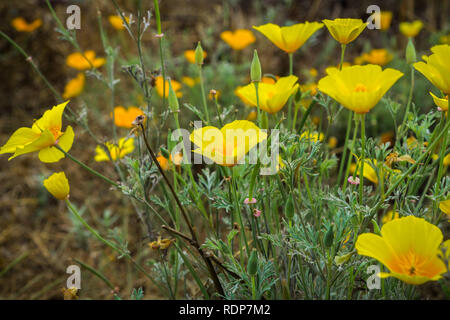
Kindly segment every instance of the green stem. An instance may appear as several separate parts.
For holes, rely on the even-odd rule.
[[[118,184],[95,170],[86,165],[70,154],[63,150],[60,146],[56,145],[55,146],[56,148],[62,152],[63,152],[65,156],[66,156],[74,162],[76,163],[91,173],[100,178],[106,182],[114,186],[115,187],[119,188],[119,184]]]
[[[292,95],[289,99],[288,106],[288,119],[289,123],[292,123],[292,109],[293,99]],[[293,53],[289,53],[289,75],[292,75],[293,73]]]
[[[411,64],[410,67],[411,72],[410,73],[411,81],[409,94],[406,108],[403,120],[398,134],[399,134],[399,137],[402,137],[404,133],[403,131],[405,128],[408,115],[410,107],[412,100],[414,88],[414,68]]]
[[[364,175],[363,175],[365,163],[365,139],[366,141],[365,134],[365,116],[363,113],[360,117],[361,125],[361,142],[362,146],[360,164],[360,180],[359,191],[360,203],[362,206],[363,202],[363,187]]]
[[[341,184],[340,183],[342,176],[345,161],[347,154],[348,141],[350,134],[351,127],[352,113],[349,109],[348,111],[347,125],[346,132],[344,146],[343,152],[340,164],[338,173],[337,184]],[[344,60],[346,45],[342,43],[341,48],[341,56],[339,66],[339,70],[342,70],[342,68]],[[351,158],[351,155],[348,156]]]
[[[351,163],[352,157],[352,155],[350,154],[347,161],[346,172],[345,170],[344,180],[343,191],[345,192],[348,181],[347,176],[348,178]],[[351,149],[354,154],[355,150],[356,140],[358,130],[358,126],[359,125],[355,124],[355,127],[353,136],[352,145]],[[355,171],[354,173],[355,177],[357,174]],[[354,121],[356,122],[356,120]]]
[[[261,127],[261,115],[259,99],[259,93],[258,91],[259,83],[260,82],[257,81],[253,82],[255,87],[256,96],[257,108],[257,114],[258,126]]]
[[[158,0],[154,0],[155,14],[155,18],[157,27],[157,31],[160,36],[158,39],[159,43],[159,48],[160,60],[161,66],[162,76],[165,82],[166,76],[163,49],[163,41],[161,23],[159,7]],[[165,93],[166,91],[166,87],[164,84],[163,89],[163,112],[165,112],[166,108],[166,97]]]
[[[202,67],[201,65],[198,65],[198,69],[199,73],[200,84],[202,99],[204,110],[206,117],[206,121],[209,126],[210,121],[209,114],[206,97],[204,86],[203,74]]]

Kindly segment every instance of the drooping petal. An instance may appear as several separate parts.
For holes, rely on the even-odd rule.
[[[43,131],[39,138],[21,148],[21,147],[16,148],[16,150],[13,156],[12,156],[7,160],[10,160],[20,155],[37,151],[48,147],[54,145],[55,141],[53,134],[48,130],[44,130],[46,131]]]
[[[41,133],[37,133],[30,128],[22,127],[15,131],[11,136],[4,146],[0,147],[0,154],[9,153],[14,153],[17,148],[21,148],[39,138],[40,134]]]

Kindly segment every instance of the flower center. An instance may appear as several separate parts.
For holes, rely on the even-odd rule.
[[[57,128],[54,127],[49,129],[50,131],[53,135],[55,140],[57,141],[62,134],[62,132]]]
[[[355,87],[354,91],[357,92],[367,92],[368,90],[368,89],[364,84],[358,83]]]

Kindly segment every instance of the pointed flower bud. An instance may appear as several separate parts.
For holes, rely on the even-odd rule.
[[[198,65],[202,65],[204,60],[204,53],[200,42],[198,42],[195,52],[195,63]]]
[[[169,84],[169,91],[168,100],[169,106],[172,112],[178,112],[179,110],[179,104],[178,99],[174,90],[171,83],[171,81],[170,79],[168,80]]]
[[[262,73],[261,66],[257,52],[257,51],[255,48],[253,59],[251,65],[251,80],[254,81],[260,82],[261,81]]]
[[[409,38],[408,43],[406,49],[406,62],[409,64],[415,63],[416,61],[416,52],[415,47],[413,43],[411,38]]]

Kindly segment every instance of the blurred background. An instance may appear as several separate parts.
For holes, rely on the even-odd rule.
[[[0,160],[0,299],[62,299],[67,276],[66,267],[81,261],[96,268],[106,275],[115,289],[123,298],[129,298],[132,288],[143,287],[146,298],[159,298],[157,289],[140,277],[125,260],[117,259],[114,254],[89,236],[84,229],[69,217],[64,203],[51,197],[42,186],[42,181],[53,172],[64,170],[71,180],[71,199],[91,222],[104,228],[124,227],[132,254],[140,253],[136,259],[144,261],[153,254],[148,248],[144,230],[129,204],[119,196],[112,197],[106,185],[67,161],[50,164],[39,163],[36,155],[21,156],[8,163],[8,155],[1,155]],[[385,32],[366,30],[347,48],[345,61],[352,62],[357,57],[373,48],[386,48],[395,56],[390,65],[406,73],[399,83],[397,89],[405,93],[409,85],[407,66],[403,60],[406,37],[399,32],[399,22],[421,19],[425,27],[414,40],[419,57],[449,33],[450,0],[337,1],[325,0],[300,1],[290,0],[161,0],[160,7],[169,75],[179,80],[191,70],[183,55],[185,50],[193,49],[200,39],[204,50],[208,52],[206,75],[208,81],[207,90],[214,88],[224,92],[222,103],[226,105],[238,103],[233,93],[234,85],[246,83],[253,49],[257,47],[264,72],[279,75],[288,74],[288,60],[286,55],[255,31],[256,42],[241,52],[232,52],[220,38],[221,31],[246,28],[270,22],[282,25],[340,17],[367,19],[366,7],[377,3],[383,11],[391,11],[393,16],[390,28]],[[56,89],[62,93],[68,80],[76,76],[76,72],[65,64],[65,58],[76,50],[55,31],[56,25],[45,2],[34,0],[13,1],[1,0],[0,5],[0,30],[7,34],[25,50]],[[28,126],[47,109],[56,104],[55,97],[26,60],[9,42],[0,36],[0,145],[4,144],[13,131],[22,126]],[[117,75],[121,82],[117,89],[116,100],[118,105],[140,105],[142,97],[132,80],[119,66],[138,62],[136,47],[126,31],[116,31],[108,22],[108,16],[118,14],[110,0],[74,1],[50,1],[61,20],[65,21],[67,5],[76,4],[81,7],[81,30],[77,30],[77,38],[82,50],[93,50],[101,57],[105,57],[99,31],[97,13],[101,13],[102,24],[113,46],[120,48]],[[321,78],[326,67],[338,65],[340,48],[324,27],[295,54],[295,73],[302,84],[310,69],[315,68]],[[83,99],[74,99],[70,105],[76,110],[86,106],[91,129],[105,141],[109,138],[107,102],[109,95],[103,85],[88,77]],[[81,128],[75,128],[76,138],[71,153],[109,176],[115,175],[112,165],[93,162],[95,144]],[[112,290],[91,273],[82,270],[82,299],[113,299]],[[159,69],[159,51],[153,19],[150,28],[143,37],[143,49],[145,58],[152,71]],[[423,113],[434,107],[428,92],[430,84],[422,78],[418,77],[414,100]],[[43,25],[32,32],[18,32],[11,23],[17,16],[29,21],[41,19]],[[378,125],[372,136],[380,135],[394,129],[389,121],[382,121],[386,114],[377,111],[373,116]],[[136,14],[137,1],[118,1],[123,12]],[[345,129],[344,125],[335,127],[334,135],[342,142]],[[143,10],[153,10],[153,1],[143,1]],[[429,290],[426,297],[433,297]],[[406,99],[404,94],[399,102]],[[425,290],[434,289],[424,286]]]

